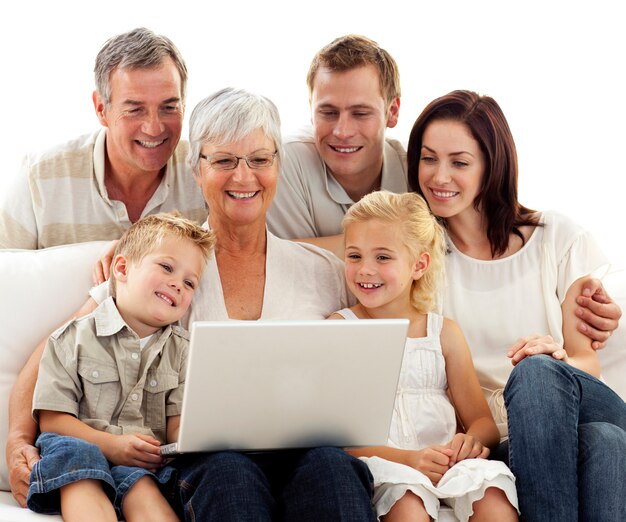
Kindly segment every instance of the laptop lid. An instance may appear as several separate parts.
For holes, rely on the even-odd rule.
[[[231,450],[250,451],[322,446],[364,446],[386,444],[388,437],[408,326],[408,319],[384,320],[248,321],[196,322],[192,325],[188,367],[177,448],[178,452]]]

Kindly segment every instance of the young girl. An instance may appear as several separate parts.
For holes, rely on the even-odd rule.
[[[349,209],[343,221],[345,236],[345,271],[348,285],[360,304],[333,314],[332,319],[408,318],[410,323],[388,446],[354,449],[349,452],[366,460],[374,477],[375,488],[374,499],[377,516],[385,516],[385,521],[437,519],[440,499],[452,507],[459,521],[492,520],[502,522],[517,520],[517,500],[513,475],[503,463],[485,460],[491,450],[499,441],[498,431],[481,391],[464,336],[454,322],[433,313],[437,285],[442,274],[445,252],[443,230],[430,213],[424,200],[416,194],[397,194],[384,191],[369,194]],[[463,430],[457,433],[457,416]]]

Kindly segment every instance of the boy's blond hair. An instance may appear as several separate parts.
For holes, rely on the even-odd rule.
[[[124,232],[117,245],[113,258],[121,254],[131,263],[137,263],[160,246],[164,239],[171,237],[177,239],[187,239],[193,242],[201,251],[204,261],[207,261],[216,241],[214,232],[203,228],[192,221],[183,217],[179,212],[163,213],[147,216],[136,222]],[[115,280],[111,271],[110,287],[111,293],[115,296]]]
[[[335,72],[341,72],[369,65],[373,65],[378,72],[381,94],[387,105],[391,104],[395,99],[400,97],[401,93],[399,72],[397,64],[391,55],[374,41],[364,36],[350,34],[335,39],[329,44],[324,47],[314,56],[307,75],[307,83],[310,95],[312,95],[315,77],[320,67],[325,67]]]
[[[431,213],[425,200],[416,193],[410,193],[398,194],[387,191],[377,191],[366,195],[349,209],[343,219],[342,224],[345,231],[352,224],[376,219],[401,227],[404,244],[416,261],[420,253],[427,252],[430,256],[430,265],[423,275],[417,280],[413,281],[411,291],[411,304],[421,313],[426,313],[434,310],[436,306],[438,285],[443,277],[446,248],[444,232],[442,227]]]

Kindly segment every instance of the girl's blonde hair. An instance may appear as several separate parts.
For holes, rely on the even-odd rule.
[[[436,307],[438,285],[443,279],[446,246],[444,232],[442,227],[431,213],[425,200],[416,193],[410,193],[398,194],[387,191],[378,191],[368,194],[350,208],[344,217],[342,223],[345,231],[352,224],[377,219],[392,225],[401,226],[404,245],[408,248],[412,257],[416,260],[421,253],[426,252],[430,255],[430,265],[420,279],[413,281],[410,295],[411,303],[421,314],[433,311]]]

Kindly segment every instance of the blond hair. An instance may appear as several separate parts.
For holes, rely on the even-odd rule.
[[[166,238],[187,239],[193,242],[201,251],[204,261],[207,261],[216,241],[214,232],[203,228],[194,222],[185,218],[178,212],[172,212],[146,216],[136,222],[127,229],[120,239],[116,247],[114,258],[118,255],[122,255],[131,263],[138,263],[146,256],[158,248]],[[115,296],[115,280],[111,271],[110,289]]]
[[[386,104],[390,104],[401,95],[399,71],[397,64],[391,55],[374,41],[364,36],[350,34],[335,39],[329,44],[324,47],[314,56],[307,75],[307,83],[310,95],[312,94],[315,77],[320,67],[325,67],[335,72],[341,72],[369,65],[373,65],[378,72],[381,92]]]
[[[394,226],[401,227],[404,245],[408,248],[411,255],[415,260],[424,252],[428,253],[430,257],[430,265],[423,275],[417,280],[413,281],[410,296],[411,304],[419,313],[426,313],[434,310],[436,306],[438,286],[443,277],[446,248],[444,230],[431,213],[425,200],[415,193],[398,194],[387,191],[377,191],[366,195],[349,209],[343,219],[342,224],[345,231],[351,224],[377,219]]]

